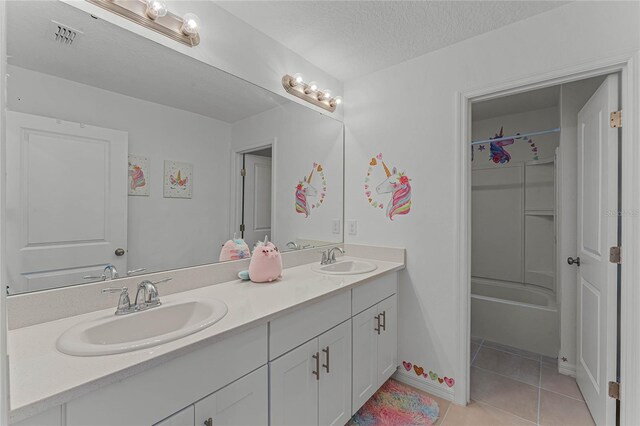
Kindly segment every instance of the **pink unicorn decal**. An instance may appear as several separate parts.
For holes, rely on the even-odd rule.
[[[405,215],[410,212],[411,202],[411,190],[410,179],[403,173],[398,173],[395,166],[390,172],[384,161],[382,163],[387,179],[377,186],[376,190],[378,194],[392,193],[391,199],[387,206],[386,216],[392,221],[395,215]]]
[[[490,157],[493,162],[503,164],[509,162],[511,158],[510,154],[504,149],[504,147],[512,144],[516,141],[513,139],[507,139],[499,141],[490,143]],[[493,139],[499,139],[503,137],[503,127],[501,127],[500,133],[495,135]]]
[[[307,201],[307,197],[313,197],[317,196],[317,189],[311,185],[311,180],[316,166],[314,163],[314,167],[308,178],[305,176],[301,182],[296,186],[295,199],[295,204],[296,212],[305,215],[305,217],[309,217],[311,210]]]

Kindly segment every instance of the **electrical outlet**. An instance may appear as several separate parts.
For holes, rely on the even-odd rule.
[[[348,223],[348,231],[349,235],[357,235],[357,221],[355,220],[349,220]]]
[[[340,231],[341,227],[341,223],[340,219],[334,219],[332,222],[332,231],[334,234],[338,234],[342,231]]]

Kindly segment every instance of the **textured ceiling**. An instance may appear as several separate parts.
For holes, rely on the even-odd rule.
[[[93,18],[86,13],[59,1],[9,1],[7,5],[7,31],[9,63],[21,67],[149,101],[196,113],[231,123],[256,114],[289,101],[284,98],[173,50],[104,21]],[[51,19],[83,32],[74,42],[72,46],[64,46],[52,40]]]
[[[345,81],[370,73],[549,10],[567,3],[559,1],[322,1],[215,1],[218,5],[289,48],[340,80]]]

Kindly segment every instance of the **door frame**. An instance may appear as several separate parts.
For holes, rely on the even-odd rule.
[[[621,97],[623,115],[621,163],[622,229],[622,263],[620,319],[620,379],[621,383],[620,424],[632,424],[640,420],[640,407],[632,402],[640,399],[640,367],[629,361],[640,359],[640,336],[635,336],[633,324],[640,324],[640,311],[633,309],[640,304],[640,289],[632,283],[640,281],[640,265],[636,262],[624,260],[637,258],[640,254],[640,225],[634,218],[640,217],[640,173],[637,166],[640,162],[639,123],[635,116],[640,109],[640,96],[637,92],[640,85],[640,53],[634,50],[613,56],[512,81],[504,82],[492,86],[457,92],[455,96],[455,172],[456,178],[455,189],[458,196],[455,207],[457,228],[455,239],[454,268],[452,272],[456,282],[458,306],[457,318],[458,354],[456,361],[459,386],[455,387],[454,402],[465,406],[470,399],[470,278],[471,240],[470,236],[471,206],[471,169],[469,143],[471,139],[471,107],[472,103],[612,73],[620,73]]]
[[[242,181],[240,173],[242,166],[242,156],[261,149],[272,148],[271,196],[271,216],[272,220],[271,227],[271,241],[275,241],[276,229],[275,219],[276,215],[276,177],[277,170],[276,165],[277,138],[273,137],[249,145],[240,149],[232,149],[231,154],[231,169],[232,177],[231,182],[230,197],[229,234],[229,238],[233,238],[234,232],[239,232],[239,227],[241,223],[240,218],[242,210]]]

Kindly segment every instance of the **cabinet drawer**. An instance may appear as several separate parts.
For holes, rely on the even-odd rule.
[[[269,358],[272,360],[350,318],[351,314],[351,294],[349,290],[322,301],[295,311],[282,317],[278,318],[270,322],[269,345]]]
[[[352,314],[354,316],[363,311],[394,294],[397,293],[397,273],[389,273],[359,286],[352,290]]]
[[[14,426],[61,426],[62,424],[62,409],[61,405],[48,410],[44,412],[16,423],[10,423]]]
[[[171,360],[119,382],[104,387],[67,403],[67,426],[112,425],[146,425],[153,424],[188,406],[266,363],[267,355],[267,334],[266,325],[261,325]]]

